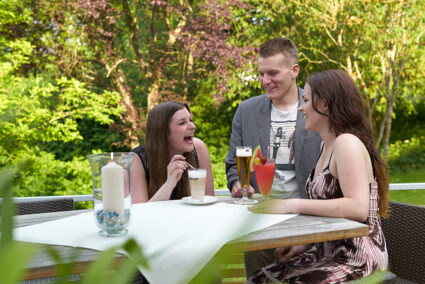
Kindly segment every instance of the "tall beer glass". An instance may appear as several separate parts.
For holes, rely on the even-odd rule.
[[[255,202],[255,201],[248,199],[247,192],[248,194],[248,188],[250,184],[250,177],[251,173],[250,166],[250,162],[252,155],[252,148],[249,146],[244,146],[240,147],[236,147],[237,166],[238,172],[239,181],[241,186],[242,192],[242,198],[234,203],[243,204],[251,204]]]

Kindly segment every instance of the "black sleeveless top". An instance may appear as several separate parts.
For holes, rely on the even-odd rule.
[[[145,145],[144,144],[137,147],[130,151],[137,154],[141,160],[145,172],[147,185],[149,186],[150,175],[149,174],[147,160],[147,155],[145,147]],[[170,200],[176,200],[177,198],[177,187],[175,187],[170,197]],[[194,147],[193,153],[195,160],[196,167],[199,168],[199,163],[197,153],[195,148]]]

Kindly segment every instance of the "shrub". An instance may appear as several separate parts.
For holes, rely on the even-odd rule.
[[[225,165],[224,160],[228,150],[227,146],[219,148],[217,148],[213,146],[208,146],[209,151],[211,159],[213,175],[214,177],[214,188],[217,189],[222,189],[227,188],[227,181],[225,169]]]
[[[390,173],[393,172],[404,172],[412,169],[416,169],[425,168],[425,136],[421,136],[419,137],[412,137],[411,139],[402,141],[397,141],[390,145],[388,155],[388,165]]]

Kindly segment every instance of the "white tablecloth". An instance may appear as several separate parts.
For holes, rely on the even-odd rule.
[[[132,210],[132,221],[128,228],[128,234],[123,237],[108,238],[99,236],[99,230],[95,224],[93,213],[86,213],[40,224],[14,229],[14,239],[21,241],[78,247],[100,250],[123,244],[128,238],[134,238],[142,248],[144,254],[149,261],[150,269],[141,268],[143,275],[152,283],[187,283],[199,272],[225,243],[251,232],[264,228],[295,216],[291,214],[276,215],[272,214],[254,214],[248,210],[246,206],[223,203],[217,203],[209,205],[193,205],[187,204],[180,200],[156,202],[133,205]]]

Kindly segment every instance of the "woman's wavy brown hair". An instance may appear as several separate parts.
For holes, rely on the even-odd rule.
[[[191,113],[188,105],[184,103],[169,101],[157,105],[151,109],[148,115],[145,138],[145,142],[147,157],[147,162],[150,178],[148,188],[148,195],[150,199],[167,180],[167,166],[171,160],[169,150],[168,136],[170,135],[169,126],[172,116],[178,111],[185,108]],[[181,198],[190,195],[190,189],[187,171],[185,171],[176,186],[177,188],[177,198]],[[193,152],[187,152],[183,154],[188,162],[195,166],[195,160]]]
[[[378,184],[379,204],[379,214],[385,218],[388,214],[388,194],[389,182],[385,164],[381,158],[378,151],[374,148],[372,129],[368,120],[365,114],[360,93],[354,81],[348,74],[341,70],[329,70],[311,75],[305,80],[311,88],[312,94],[312,104],[315,111],[329,118],[329,123],[330,131],[335,133],[337,136],[344,133],[350,133],[358,137],[365,145],[369,153],[373,163],[375,176]],[[330,114],[321,113],[317,108],[317,104],[318,98],[326,104]]]

